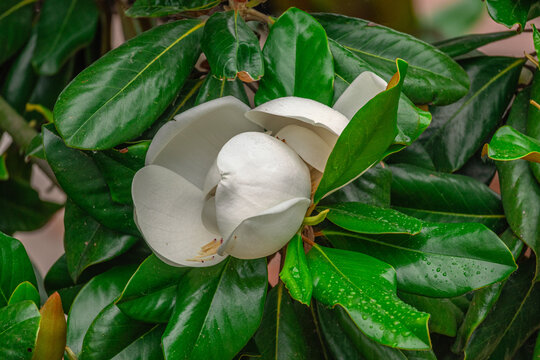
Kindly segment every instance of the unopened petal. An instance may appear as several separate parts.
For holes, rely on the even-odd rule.
[[[171,265],[196,267],[213,265],[221,261],[225,258],[215,254],[209,258],[197,259],[201,248],[215,240],[218,244],[221,240],[206,229],[202,222],[201,215],[204,204],[204,196],[201,190],[176,173],[163,167],[155,165],[150,165],[143,168],[136,173],[133,180],[132,191],[135,209],[136,222],[145,240],[151,249],[162,259]]]
[[[369,71],[365,71],[360,74],[356,78],[347,88],[334,104],[333,108],[350,119],[355,115],[358,110],[379,93],[385,90],[388,84],[384,80],[374,73]]]

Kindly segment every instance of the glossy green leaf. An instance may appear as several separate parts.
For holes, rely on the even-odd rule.
[[[152,124],[165,109],[177,94],[189,74],[199,55],[199,43],[203,25],[199,20],[182,20],[161,25],[134,38],[108,53],[80,73],[60,95],[54,109],[54,117],[58,131],[69,146],[87,149],[107,149],[133,138],[140,134]]]
[[[293,300],[284,288],[283,283],[279,283],[268,294],[260,327],[254,338],[261,355],[261,359],[276,360],[280,359],[287,360],[310,360],[325,359],[323,347],[319,340],[318,329],[314,322],[312,309]]]
[[[15,304],[0,308],[0,357],[4,359],[15,359],[28,360],[32,359],[34,349],[40,322],[40,314],[35,304],[31,300],[15,303]]]
[[[86,284],[77,295],[70,309],[67,324],[67,344],[75,354],[80,354],[83,344],[84,337],[94,320],[100,312],[113,302],[115,298],[119,295],[135,269],[133,266],[116,267],[95,277]]]
[[[391,266],[365,254],[323,247],[316,245],[308,254],[307,258],[313,279],[314,289],[314,297],[322,304],[333,307],[337,305],[342,306],[365,335],[369,338],[384,345],[406,349],[430,349],[430,341],[427,327],[428,315],[417,311],[400,300],[396,294],[396,272]]]
[[[540,110],[536,106],[531,103],[528,109],[526,129],[526,135],[531,137],[538,141],[540,140]],[[530,91],[530,98],[536,102],[536,103],[540,102],[540,71],[537,70],[534,75],[533,80]],[[534,163],[530,163],[529,165],[538,183],[540,183],[540,164]],[[540,34],[535,27],[533,36],[535,40],[535,48],[540,48]]]
[[[494,130],[501,119],[514,93],[524,60],[505,57],[488,57],[482,56],[464,60],[461,63],[472,81],[469,93],[459,101],[448,106],[432,108],[433,121],[429,128],[424,132],[422,141],[431,157],[435,166],[439,171],[452,172],[462,167],[467,161],[483,144],[488,135]]]
[[[540,141],[519,132],[509,126],[502,126],[495,134],[489,144],[485,144],[483,152],[490,158],[499,161],[508,161],[520,159],[537,162],[540,162]]]
[[[9,179],[9,173],[7,169],[5,160],[6,158],[6,154],[2,154],[0,157],[0,181],[3,181]]]
[[[517,35],[518,33],[514,31],[502,31],[504,32],[499,32],[480,34],[474,34],[461,36],[440,41],[432,44],[450,56],[455,57],[469,53],[474,50],[485,45]]]
[[[28,103],[40,105],[48,110],[52,110],[59,95],[70,81],[75,73],[75,62],[72,57],[60,70],[57,74],[50,76],[43,75],[38,78],[29,100]],[[28,111],[28,108],[25,117],[31,119],[33,118],[42,119],[43,115],[35,111]]]
[[[32,61],[33,65],[39,74],[44,75],[52,75],[57,73],[65,62],[78,50],[91,42],[95,34],[99,15],[97,6],[95,2],[91,0],[49,0],[41,7],[37,30],[38,38]]]
[[[409,35],[360,19],[332,14],[320,14],[315,17],[324,27],[329,37],[352,52],[365,61],[382,74],[389,81],[395,70],[394,64],[396,58],[401,58],[410,63],[409,74],[403,86],[403,91],[415,104],[433,104],[440,105],[452,103],[465,95],[469,86],[469,81],[466,74],[461,67],[443,52],[428,44]]]
[[[109,229],[100,224],[74,203],[69,200],[67,201],[64,222],[65,226],[64,245],[66,256],[68,270],[72,278],[75,282],[84,270],[90,266],[112,259],[126,252],[138,241],[137,237],[120,233]]]
[[[139,233],[133,220],[133,207],[116,203],[112,199],[109,188],[103,175],[91,156],[87,153],[67,147],[59,136],[54,133],[49,127],[43,127],[43,141],[47,160],[55,174],[57,180],[71,200],[102,224],[111,229],[135,235]]]
[[[500,197],[485,185],[476,180],[460,175],[440,173],[405,164],[388,166],[392,172],[392,206],[399,211],[426,221],[456,223],[475,222],[484,224],[495,232],[502,231],[506,225]]]
[[[510,28],[518,23],[521,29],[525,28],[526,21],[531,18],[538,16],[539,4],[534,0],[486,0],[487,8],[492,19]]]
[[[183,267],[174,267],[166,264],[154,255],[150,255],[139,267],[130,279],[116,303],[119,309],[127,315],[134,319],[149,322],[167,322],[171,316],[176,302],[177,285],[180,278],[190,269]]]
[[[402,84],[407,72],[407,63],[398,59],[396,62],[398,70],[395,80],[387,90],[378,94],[367,103],[355,114],[338,139],[330,155],[321,180],[314,196],[314,203],[318,203],[326,195],[347,184],[355,179],[381,159],[383,155],[394,139],[397,132],[397,113]]]
[[[126,315],[113,304],[109,304],[96,317],[88,329],[84,338],[82,349],[79,358],[81,360],[88,360],[133,359],[134,352],[139,357],[144,355],[144,359],[154,360],[155,359],[163,359],[160,343],[161,335],[165,327],[134,320]]]
[[[37,286],[34,270],[23,246],[19,241],[0,232],[0,258],[3,261],[0,261],[0,306],[6,305],[11,295],[20,283],[28,281],[35,287]]]
[[[323,233],[336,248],[360,252],[372,256],[393,266],[397,273],[398,288],[402,291],[433,297],[453,297],[507,278],[517,268],[512,254],[500,239],[483,225],[474,223],[452,224],[425,223],[419,235],[363,235],[334,228],[323,229]]]
[[[279,275],[281,279],[285,284],[292,298],[308,306],[310,306],[313,289],[313,285],[304,250],[303,242],[300,234],[295,234],[287,246],[285,261]]]
[[[248,261],[229,257],[216,266],[201,268],[193,268],[181,278],[179,283],[175,309],[163,337],[163,347],[166,360],[187,359],[227,359],[231,358],[242,349],[258,328],[263,312],[267,283],[267,272],[265,259],[260,259]]]
[[[134,17],[154,17],[172,15],[180,12],[191,11],[200,11],[210,9],[218,5],[222,1],[216,0],[136,0],[132,7],[126,11],[126,15]]]
[[[259,80],[264,74],[264,66],[258,38],[242,18],[238,11],[215,12],[206,22],[202,39],[202,48],[208,60],[213,75],[220,79],[235,79],[238,77],[243,81],[251,82]]]
[[[8,305],[13,305],[13,304],[27,300],[31,300],[35,305],[39,307],[41,302],[40,300],[40,296],[38,291],[34,285],[28,281],[24,281],[18,285],[10,296],[8,301]]]
[[[131,186],[133,178],[136,172],[144,166],[146,154],[149,146],[149,142],[140,142],[126,147],[120,150],[113,149],[94,153],[92,157],[100,170],[110,190],[112,200],[121,204],[132,205],[133,203],[131,192]]]
[[[43,144],[43,135],[42,133],[38,133],[32,140],[28,146],[26,150],[26,154],[25,155],[28,159],[28,157],[32,157],[40,159],[45,160],[45,154]]]
[[[422,221],[411,217],[392,209],[378,207],[357,202],[348,202],[334,205],[318,207],[322,210],[329,209],[330,211],[327,215],[327,219],[336,225],[350,231],[367,234],[407,234],[414,235],[419,233],[422,228]]]
[[[21,47],[23,46],[31,34],[33,14],[36,0],[3,0],[0,5],[0,65],[8,59]]]
[[[482,152],[480,148],[458,171],[454,173],[454,174],[467,176],[477,180],[489,186],[492,182],[496,173],[496,164],[492,161],[488,161],[482,157]],[[485,143],[489,140],[484,140]]]
[[[226,96],[233,96],[240,100],[246,104],[250,104],[245,90],[241,81],[237,79],[233,81],[223,80],[218,79],[211,74],[209,74],[205,79],[199,91],[195,100],[195,105],[198,105],[208,101]]]
[[[64,306],[66,312],[68,312],[75,297],[84,285],[84,283],[75,284],[69,274],[67,267],[66,256],[64,254],[54,263],[47,273],[44,279],[44,285],[46,292],[50,295],[55,292],[58,292],[61,297],[63,306]]]
[[[450,3],[446,3],[439,7],[425,13],[419,12],[418,15],[422,30],[431,36],[432,33],[441,38],[450,38],[470,32],[483,17],[485,13],[484,5],[482,2],[463,0],[457,0]]]
[[[310,15],[296,8],[291,8],[284,13],[280,17],[271,28],[263,49],[264,63],[264,76],[259,83],[259,88],[255,96],[255,104],[258,105],[280,97],[295,96],[315,100],[327,105],[331,104],[333,95],[334,67],[326,33],[320,24]]]

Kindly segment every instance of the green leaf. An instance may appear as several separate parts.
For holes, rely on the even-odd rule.
[[[255,104],[258,105],[280,97],[295,96],[314,100],[327,105],[331,104],[333,96],[334,71],[332,58],[326,34],[320,24],[310,15],[296,8],[291,8],[284,12],[271,28],[263,49],[264,63],[264,75],[259,84],[259,88],[255,96]]]
[[[27,300],[31,300],[36,306],[40,307],[40,296],[38,291],[34,285],[28,281],[24,281],[17,286],[11,295],[8,301],[8,305],[13,305],[13,304]]]
[[[484,141],[496,127],[503,115],[514,93],[524,60],[505,57],[488,57],[482,56],[464,60],[461,63],[472,81],[469,93],[459,101],[449,106],[432,108],[433,121],[429,128],[424,132],[422,141],[431,157],[435,166],[439,171],[452,172],[461,168],[474,153],[482,146]]]
[[[208,19],[204,28],[202,40],[202,48],[208,60],[213,75],[220,79],[234,79],[238,76],[241,80],[249,82],[259,80],[264,74],[264,66],[259,41],[257,37],[241,17],[238,11],[216,12]]]
[[[486,3],[488,11],[493,20],[510,28],[516,24],[518,24],[520,29],[524,29],[527,20],[538,16],[538,3],[534,0],[486,0]]]
[[[110,304],[99,313],[90,326],[84,338],[82,350],[79,357],[80,360],[90,360],[131,359],[145,355],[144,359],[154,360],[155,359],[163,359],[160,342],[164,327],[139,321],[133,320],[122,312],[114,304]]]
[[[146,154],[150,143],[145,141],[128,146],[120,150],[113,149],[94,153],[92,157],[100,170],[110,190],[112,200],[118,203],[129,205],[133,204],[131,189],[133,178],[136,172],[144,166]]]
[[[136,0],[132,7],[126,11],[126,15],[133,17],[156,17],[176,14],[176,13],[188,11],[200,11],[210,9],[220,4],[221,0]]]
[[[355,179],[381,159],[395,137],[397,130],[396,122],[398,103],[404,78],[407,72],[407,63],[398,59],[396,62],[398,70],[395,81],[390,83],[389,88],[375,96],[356,113],[341,134],[330,155],[321,180],[315,193],[313,203],[317,203],[326,195],[347,184]]]
[[[329,209],[330,211],[326,218],[336,225],[347,230],[359,233],[370,234],[407,234],[414,235],[420,233],[423,224],[420,220],[410,217],[392,209],[378,207],[357,202],[349,202],[334,205],[318,207],[322,210]]]
[[[313,285],[304,250],[303,242],[300,234],[295,234],[287,246],[285,261],[282,269],[279,275],[281,279],[285,284],[292,298],[308,306],[310,306],[313,289]]]
[[[32,26],[32,21],[34,10],[36,0],[3,0],[0,5],[0,65],[8,59],[20,48],[24,45],[31,34]]]
[[[107,149],[138,136],[153,123],[175,97],[189,74],[199,55],[199,43],[204,23],[197,20],[181,20],[156,27],[132,39],[108,53],[80,73],[60,95],[54,109],[55,125],[68,146],[86,149]]]
[[[400,300],[396,294],[396,273],[391,266],[369,256],[359,253],[322,247],[315,245],[307,256],[308,262],[313,279],[315,298],[323,304],[334,307],[338,305],[343,307],[363,333],[369,338],[384,345],[406,349],[430,349],[430,342],[427,326],[429,315],[417,311]]]
[[[495,134],[489,144],[485,144],[483,152],[491,159],[499,161],[508,161],[520,159],[531,161],[540,162],[540,141],[523,134],[509,126],[502,126]]]
[[[391,78],[395,70],[395,58],[402,58],[410,63],[409,74],[403,86],[403,90],[413,103],[442,105],[452,103],[465,95],[469,87],[469,81],[466,74],[461,67],[443,52],[424,42],[409,35],[360,19],[332,14],[319,14],[315,16],[325,29],[329,37],[355,54],[380,72],[387,80]]]
[[[80,354],[83,344],[83,340],[87,331],[99,313],[115,300],[135,270],[134,266],[116,267],[95,277],[86,284],[77,295],[70,309],[67,324],[67,344],[75,354]]]
[[[482,19],[485,12],[483,3],[478,1],[459,0],[449,3],[441,4],[442,6],[436,7],[433,11],[429,11],[424,14],[420,13],[418,14],[422,32],[431,33],[435,33],[438,37],[447,38],[464,34],[468,32]]]
[[[138,240],[136,237],[116,232],[105,227],[91,217],[74,203],[69,200],[66,204],[66,208],[64,221],[65,225],[64,246],[66,257],[68,270],[75,283],[83,271],[90,266],[112,259],[128,251]]]
[[[352,339],[347,335],[338,320],[338,315],[343,312],[346,315],[345,311],[339,307],[336,307],[333,311],[317,302],[316,304],[319,323],[328,351],[332,355],[334,359],[361,359],[362,357],[360,351],[356,349]]]
[[[34,287],[37,287],[36,277],[31,263],[22,244],[16,239],[8,236],[0,232],[0,259],[3,259],[0,262],[0,306],[6,305],[10,296],[21,282],[29,281]]]
[[[75,73],[75,59],[71,58],[60,70],[57,74],[50,76],[39,76],[28,103],[41,105],[43,107],[48,110],[53,108],[59,95],[70,81]],[[45,120],[43,114],[36,111],[31,111],[27,109],[26,113],[24,114],[25,118],[32,119],[32,118],[43,119]]]
[[[450,56],[455,57],[466,54],[482,46],[517,35],[518,33],[514,31],[502,31],[504,32],[499,32],[480,34],[474,34],[461,36],[440,41],[432,44]]]
[[[392,206],[399,211],[426,221],[456,223],[475,222],[484,224],[496,232],[504,230],[506,224],[500,196],[478,181],[466,176],[441,173],[424,169],[414,166],[403,164],[388,166],[392,172]]]
[[[4,359],[15,359],[28,360],[32,359],[34,349],[40,322],[40,314],[35,304],[31,300],[15,303],[15,304],[0,308],[0,357]]]
[[[529,136],[539,141],[540,139],[540,109],[531,103],[529,106],[527,117],[526,131],[525,133]],[[540,102],[540,71],[537,70],[534,75],[532,84],[531,89],[530,98],[536,102],[536,103]],[[530,163],[529,165],[538,183],[540,183],[540,164],[534,163]],[[540,33],[535,29],[534,35],[535,43],[535,48],[540,48]]]
[[[26,154],[25,155],[27,158],[32,157],[39,159],[45,160],[45,153],[43,145],[43,135],[42,133],[38,133],[32,140],[28,146],[26,150]]]
[[[184,267],[174,267],[166,264],[154,255],[150,255],[139,267],[130,279],[116,303],[119,309],[127,315],[134,319],[149,322],[167,322],[171,316],[176,302],[177,285],[179,280],[189,269]]]
[[[6,160],[5,162],[6,156],[6,154],[5,153],[0,156],[0,181],[8,180],[9,178],[9,173],[6,166]]]
[[[61,298],[63,305],[68,312],[75,297],[84,285],[81,279],[78,284],[75,284],[69,274],[67,267],[66,256],[64,254],[54,263],[47,273],[44,279],[44,286],[48,295],[52,295],[54,292],[58,292]]]
[[[87,153],[67,147],[59,136],[54,133],[50,126],[43,127],[43,141],[47,160],[55,174],[57,180],[71,200],[102,224],[111,229],[131,234],[136,236],[138,232],[133,219],[133,207],[114,202],[110,193],[109,188],[103,175],[91,156]]]
[[[335,247],[342,249],[356,251],[372,256],[393,266],[397,273],[398,288],[403,291],[433,297],[453,297],[507,278],[516,268],[513,256],[503,242],[483,225],[474,223],[454,224],[425,223],[419,235],[363,235],[332,228],[323,229],[323,233]]]
[[[206,77],[196,97],[194,105],[199,105],[208,101],[226,96],[233,96],[245,103],[250,104],[245,90],[241,81],[237,79],[233,81],[223,80],[218,79],[211,74],[206,76]]]
[[[283,283],[278,283],[268,294],[260,327],[254,338],[261,355],[262,359],[282,359],[309,360],[326,359],[325,351],[320,341],[318,330],[313,318],[312,309],[294,301],[284,289]]]
[[[175,309],[163,337],[163,347],[166,360],[187,359],[227,359],[231,358],[242,349],[257,329],[262,317],[267,284],[267,272],[265,259],[260,259],[248,261],[229,257],[216,266],[201,268],[193,268],[181,278],[179,283]]]
[[[32,63],[38,73],[42,75],[52,75],[57,73],[65,62],[78,50],[91,42],[95,34],[99,15],[97,6],[93,0],[49,0],[41,7],[39,20],[37,26],[38,39],[34,53]]]

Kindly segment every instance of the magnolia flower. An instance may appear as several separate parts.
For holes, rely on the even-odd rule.
[[[284,97],[266,103],[252,110],[234,97],[226,97],[207,102],[182,113],[159,130],[151,144],[146,157],[146,166],[137,172],[133,180],[132,193],[135,210],[135,220],[144,238],[156,255],[169,264],[179,266],[209,266],[220,262],[228,255],[244,259],[258,258],[270,255],[282,248],[300,228],[311,201],[313,173],[323,173],[328,157],[340,134],[356,111],[374,96],[386,88],[386,83],[373,73],[363,72],[345,91],[332,108],[312,100],[294,97]]]

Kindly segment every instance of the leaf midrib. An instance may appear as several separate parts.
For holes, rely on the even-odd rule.
[[[36,0],[23,0],[10,8],[0,15],[0,21],[1,21],[5,18],[10,15],[14,12],[20,8],[24,7],[24,6],[32,3],[38,1]]]

